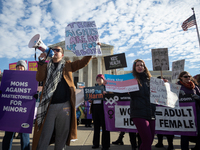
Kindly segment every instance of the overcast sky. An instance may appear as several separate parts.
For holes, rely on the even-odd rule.
[[[189,31],[183,31],[181,26],[184,21],[193,14],[192,7],[194,7],[197,20],[197,22],[200,26],[200,0],[159,0],[155,1],[151,0],[81,0],[48,0],[44,1],[40,0],[28,0],[24,1],[20,0],[0,0],[0,68],[3,72],[4,69],[9,69],[9,63],[12,63],[22,59],[29,61],[34,61],[34,49],[27,48],[29,41],[34,35],[39,33],[44,43],[48,46],[65,40],[65,28],[69,23],[77,21],[95,21],[98,28],[101,43],[109,44],[114,46],[114,54],[125,52],[128,66],[125,70],[132,70],[133,61],[138,58],[143,59],[147,65],[149,70],[153,70],[151,54],[151,49],[162,48],[168,48],[170,68],[171,71],[172,62],[178,60],[185,59],[185,70],[190,72],[193,76],[200,73],[200,50],[195,25],[187,30]]]

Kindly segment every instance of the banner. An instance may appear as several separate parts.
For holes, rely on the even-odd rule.
[[[103,98],[103,96],[104,86],[96,86],[92,87],[85,87],[84,90],[84,99],[85,101],[92,100],[102,100]]]
[[[175,107],[179,107],[179,95],[180,87],[182,86],[173,83],[165,82],[161,79],[155,78],[156,77],[151,77],[150,82],[150,99],[151,103],[152,103],[156,104],[170,107],[174,108]]]
[[[106,70],[116,69],[119,68],[123,68],[127,67],[126,59],[125,57],[125,53],[120,53],[122,54],[119,54],[107,56],[104,57],[104,61]]]
[[[104,97],[104,110],[106,126],[106,130],[110,131],[114,131],[131,132],[137,132],[136,128],[133,122],[130,118],[130,98],[129,94],[125,93],[118,93],[114,94],[105,94]]]
[[[180,102],[180,108],[177,108],[173,109],[168,107],[160,106],[156,106],[156,133],[158,134],[162,134],[181,135],[196,136],[197,134],[197,120],[195,103],[194,101],[190,102],[186,101],[187,102]],[[104,112],[105,116],[106,128],[109,131],[135,132],[137,132],[137,130],[133,122],[130,118],[130,100],[131,100],[130,96],[126,93],[121,94],[117,93],[119,94],[105,94],[104,97]]]
[[[152,49],[152,57],[153,71],[168,70],[169,70],[169,65],[168,52],[168,48],[161,48],[159,49]]]
[[[35,78],[36,74],[36,72],[26,71],[17,71],[5,70],[3,76],[0,89],[2,92],[0,95],[0,130],[14,132],[27,133],[31,133],[32,129],[35,106],[36,99],[32,96],[37,93],[37,82]]]
[[[81,22],[73,22],[67,25],[67,26],[65,29],[65,48],[66,50],[70,50],[77,56],[81,56],[102,55],[102,53],[99,45],[97,45],[98,40],[99,42],[99,37],[97,28],[95,22],[96,21],[85,21]]]
[[[195,102],[192,98],[191,95],[187,95],[179,97],[179,103],[180,107],[178,108],[173,109],[168,107],[157,106],[156,109],[156,133],[167,134],[181,135],[196,136],[197,134],[197,119]]]
[[[112,92],[123,93],[135,91],[138,91],[139,89],[137,81],[133,75],[131,74],[133,73],[128,73],[130,74],[119,75],[115,75],[105,74],[105,76],[107,83],[105,86],[106,86],[106,91]]]

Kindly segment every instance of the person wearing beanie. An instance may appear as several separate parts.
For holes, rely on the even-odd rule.
[[[102,126],[102,150],[108,150],[110,146],[110,131],[107,131],[106,129],[104,113],[103,103],[103,99],[101,100],[94,100],[92,101],[91,110],[94,126],[93,144],[92,148],[94,149],[99,147],[100,139],[100,126]],[[94,86],[104,86],[104,90],[105,90],[105,80],[104,75],[100,74],[99,73],[96,77],[96,82],[98,83]],[[103,94],[107,93],[104,91]]]
[[[23,68],[24,66],[24,70],[27,70],[27,63],[23,60],[19,60],[16,65],[16,69],[18,70],[23,70],[22,66]],[[17,68],[18,68],[19,69],[17,69]]]
[[[5,134],[3,138],[2,145],[2,150],[11,150],[12,148],[12,142],[16,132],[11,132],[5,131]],[[21,150],[30,150],[30,141],[29,134],[27,133],[19,133],[19,135],[21,139]],[[23,60],[21,60],[17,62],[16,66],[16,70],[24,71],[27,70],[27,65],[25,61]]]

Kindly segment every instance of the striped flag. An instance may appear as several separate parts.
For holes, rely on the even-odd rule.
[[[189,30],[187,29],[193,26],[196,25],[196,21],[195,14],[193,14],[193,15],[183,22],[182,27],[183,30],[185,31]]]

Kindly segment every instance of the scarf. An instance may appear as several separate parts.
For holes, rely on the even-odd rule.
[[[194,89],[195,88],[195,84],[191,81],[187,83],[185,83],[181,81],[180,82],[181,84],[189,89]]]
[[[43,95],[42,99],[37,109],[37,115],[36,120],[37,118],[38,130],[41,127],[42,123],[43,122],[47,112],[47,109],[49,105],[51,98],[56,89],[59,82],[61,81],[62,75],[63,70],[65,62],[64,60],[61,60],[58,64],[57,68],[55,68],[54,64],[51,59],[47,66],[47,75],[46,82],[44,86]]]

